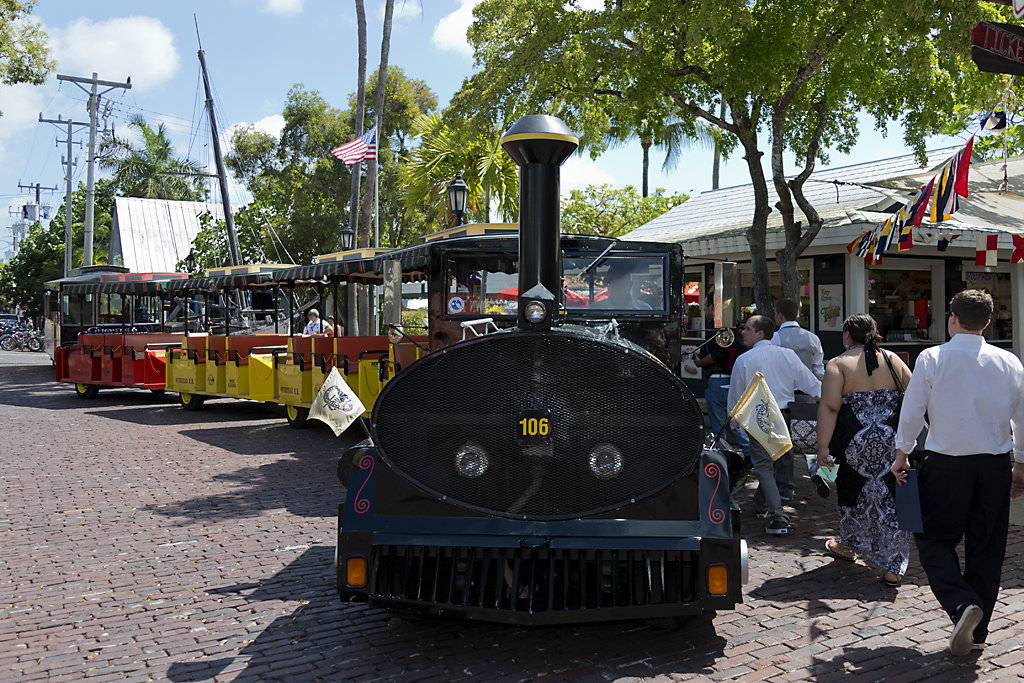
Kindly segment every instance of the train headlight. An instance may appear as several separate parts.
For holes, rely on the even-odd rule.
[[[538,324],[544,321],[547,315],[547,309],[543,303],[536,301],[528,302],[524,309],[524,315],[527,321],[534,324]]]
[[[455,466],[460,475],[469,479],[474,479],[480,477],[487,471],[489,464],[489,457],[485,449],[478,445],[470,442],[463,445],[458,448],[455,454]]]
[[[589,454],[589,467],[592,474],[599,480],[606,481],[613,479],[621,472],[623,464],[623,456],[620,450],[612,444],[598,444]]]

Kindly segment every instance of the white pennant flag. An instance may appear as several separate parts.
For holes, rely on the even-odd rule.
[[[758,371],[751,379],[744,393],[731,412],[731,417],[735,419],[751,437],[756,438],[773,460],[777,460],[793,446],[790,435],[783,416],[762,374]]]
[[[336,436],[340,435],[355,419],[365,412],[365,408],[358,397],[351,389],[336,368],[332,369],[312,404],[309,413],[309,418],[320,420],[330,426]]]

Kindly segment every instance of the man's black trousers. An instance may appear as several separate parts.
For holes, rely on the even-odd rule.
[[[954,621],[967,602],[982,606],[985,615],[975,632],[974,642],[984,642],[1000,585],[1009,524],[1009,494],[1012,477],[1010,454],[955,456],[931,453],[918,474],[924,533],[914,534],[921,562],[937,600]],[[962,574],[956,547],[964,539],[965,568]]]

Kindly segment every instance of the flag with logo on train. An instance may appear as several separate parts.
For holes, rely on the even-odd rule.
[[[313,402],[309,412],[309,418],[318,420],[327,424],[334,432],[337,437],[357,418],[364,412],[365,408],[358,397],[352,390],[336,368],[332,369]]]
[[[766,382],[762,373],[758,372],[752,378],[743,394],[730,414],[750,436],[758,440],[772,459],[776,460],[792,447],[791,437],[783,415]]]

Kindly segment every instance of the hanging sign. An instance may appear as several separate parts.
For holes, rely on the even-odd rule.
[[[971,33],[971,57],[980,71],[1018,75],[1024,75],[1024,28],[1014,25],[984,21],[976,24]]]

